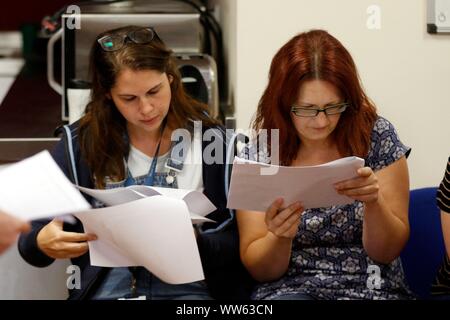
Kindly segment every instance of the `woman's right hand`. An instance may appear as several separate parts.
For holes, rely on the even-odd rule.
[[[266,212],[265,218],[265,222],[269,231],[273,234],[279,238],[293,239],[297,233],[299,224],[301,220],[301,216],[304,211],[302,204],[298,202],[292,204],[286,208],[283,209],[282,206],[284,201],[281,197],[273,202],[269,208]]]
[[[92,241],[98,238],[92,234],[69,232],[63,231],[63,221],[54,219],[39,232],[37,236],[37,244],[40,250],[50,257],[56,259],[76,258],[86,253],[89,250],[87,241]]]

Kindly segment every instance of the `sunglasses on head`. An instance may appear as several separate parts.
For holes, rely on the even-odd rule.
[[[157,35],[153,28],[149,27],[138,29],[125,33],[121,33],[109,35],[105,35],[97,40],[103,50],[110,52],[120,50],[124,46],[127,41],[131,41],[137,44],[146,44],[151,42]]]

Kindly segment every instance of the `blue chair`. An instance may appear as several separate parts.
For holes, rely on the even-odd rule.
[[[410,229],[410,237],[408,242],[401,254],[402,263],[406,278],[410,288],[419,298],[424,299],[430,298],[430,290],[438,269],[443,260],[445,249],[441,226],[440,211],[436,203],[436,194],[437,188],[424,188],[410,191],[409,217]]]

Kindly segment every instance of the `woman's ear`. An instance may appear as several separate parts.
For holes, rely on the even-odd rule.
[[[106,95],[107,99],[112,100],[112,97],[109,91],[107,94],[106,92]]]
[[[173,80],[173,76],[170,74],[166,75],[168,76],[169,83],[172,84]]]

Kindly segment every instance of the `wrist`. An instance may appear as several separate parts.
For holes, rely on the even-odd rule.
[[[266,235],[269,241],[276,243],[280,245],[292,245],[293,239],[293,238],[284,237],[278,236],[271,231],[269,230]]]
[[[384,200],[384,199],[380,193],[376,200],[365,202],[364,201],[365,211],[365,215],[371,215],[372,212],[379,213],[385,211]]]
[[[375,196],[369,200],[368,201],[364,201],[365,204],[374,206],[381,205],[381,204],[384,199],[381,192],[379,190],[376,195],[377,196]]]
[[[45,236],[43,232],[45,232],[45,227],[44,227],[37,233],[36,240],[36,245],[37,249],[43,253],[44,254],[48,256],[49,256],[47,252],[43,246],[44,241],[43,238]]]

